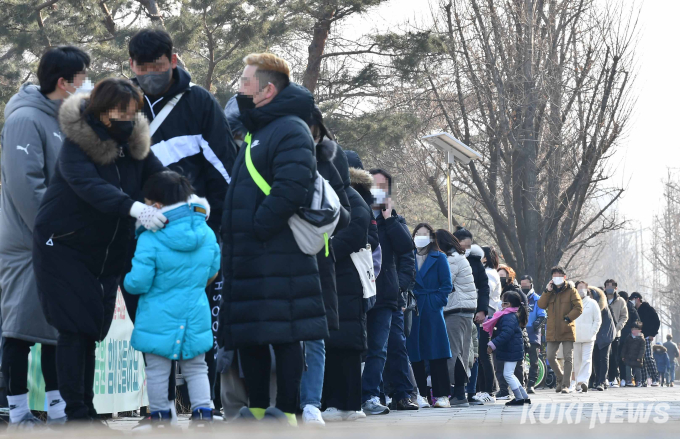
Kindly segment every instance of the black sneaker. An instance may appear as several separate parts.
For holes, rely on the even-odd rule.
[[[413,403],[409,398],[405,398],[396,402],[396,410],[400,411],[405,410],[419,410],[419,409],[418,405]]]
[[[604,391],[605,389],[603,385],[601,384],[597,386],[596,389],[596,390],[600,391]]]
[[[510,395],[509,394],[507,391],[498,391],[500,392],[496,393],[496,399],[499,400],[508,400],[510,399]]]
[[[467,398],[468,402],[470,406],[477,405],[484,405],[484,402],[473,398],[474,395],[470,394],[469,394]]]
[[[525,405],[533,403],[530,401],[532,400],[527,398],[523,400],[523,404]]]
[[[506,406],[520,406],[525,404],[525,399],[514,399],[505,403]]]
[[[527,393],[530,394],[535,394],[535,390],[533,386],[529,386],[527,390]]]
[[[153,431],[155,430],[162,431],[168,431],[178,428],[172,425],[172,421],[171,410],[161,411],[153,412],[144,418],[132,429],[133,433]]]

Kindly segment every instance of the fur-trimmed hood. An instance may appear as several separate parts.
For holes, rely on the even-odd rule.
[[[337,150],[337,143],[326,138],[323,141],[317,144],[316,149],[317,161],[327,161],[331,162],[335,157]]]
[[[356,190],[360,188],[370,192],[371,188],[373,184],[373,179],[370,173],[367,171],[355,168],[349,168],[350,178],[352,187]]]
[[[88,123],[81,116],[83,101],[89,98],[81,94],[77,94],[70,97],[63,102],[59,114],[59,121],[63,134],[70,140],[79,146],[94,163],[101,166],[113,163],[120,154],[120,145],[113,139],[102,140]],[[135,126],[128,143],[130,155],[136,160],[144,160],[150,152],[150,139],[148,122],[144,114],[138,113],[135,118]]]
[[[591,292],[592,297],[593,295],[593,299],[597,301],[600,309],[600,311],[602,311],[608,306],[608,302],[606,296],[606,294],[600,289],[596,287],[590,287],[589,289]]]
[[[483,258],[484,256],[484,252],[482,248],[478,245],[474,244],[471,247],[469,256],[467,257],[476,257]]]
[[[665,353],[667,352],[667,348],[662,345],[658,344],[653,346],[653,350],[654,352]]]

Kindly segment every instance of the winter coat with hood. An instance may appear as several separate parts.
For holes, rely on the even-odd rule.
[[[464,255],[454,251],[455,252],[447,257],[449,265],[453,287],[453,291],[449,294],[447,303],[444,309],[444,314],[455,313],[475,314],[477,306],[477,291],[474,283],[474,279],[470,265],[467,259]]]
[[[546,341],[549,342],[575,341],[575,320],[581,315],[583,310],[581,298],[573,283],[569,281],[558,290],[555,286],[552,291],[545,291],[541,296],[538,302],[538,306],[547,311],[546,336]],[[564,317],[569,317],[570,322],[565,321]]]
[[[124,284],[128,293],[140,296],[131,344],[136,350],[161,356],[172,360],[191,359],[210,350],[213,344],[210,306],[205,291],[207,281],[219,272],[221,257],[220,249],[213,231],[207,226],[206,219],[209,214],[209,205],[205,199],[193,195],[188,201],[164,207],[162,211],[169,222],[165,228],[153,233],[141,228],[131,270],[125,277]]]
[[[618,295],[618,294],[615,290],[612,302],[607,299],[611,315],[612,315],[615,326],[616,332],[616,338],[621,337],[621,332],[628,320],[628,309],[626,305],[626,301]]]
[[[511,313],[502,316],[497,322],[493,338],[489,341],[494,350],[496,360],[504,362],[516,362],[521,361],[524,357],[524,347],[523,332],[518,319],[517,313]]]
[[[253,165],[272,189],[268,196],[257,186],[246,167],[245,160],[245,148],[241,148],[232,172],[232,179],[225,201],[222,221],[224,286],[218,333],[218,343],[227,349],[270,344],[279,344],[328,338],[328,330],[316,256],[304,254],[299,248],[287,221],[300,207],[310,205],[313,192],[314,177],[317,169],[314,153],[316,146],[306,122],[312,116],[313,96],[303,87],[292,83],[279,92],[269,104],[243,112],[239,117],[252,136],[251,153]]]
[[[108,136],[105,126],[97,120],[80,116],[88,98],[76,94],[63,102],[59,115],[60,124],[65,138],[52,179],[42,200],[33,231],[33,258],[39,296],[47,321],[59,331],[80,334],[95,340],[101,340],[106,336],[112,320],[118,286],[127,258],[127,253],[134,230],[134,220],[128,215],[134,201],[143,201],[142,187],[149,177],[166,169],[151,151],[148,122],[142,114],[137,115],[133,132],[127,143],[119,144]]]
[[[660,326],[660,322],[658,314],[654,308],[647,302],[642,302],[640,306],[637,309],[639,317],[643,324],[642,331],[645,337],[655,337],[658,333]]]
[[[481,261],[484,256],[484,252],[480,246],[473,244],[467,257],[469,263],[472,270],[475,285],[477,289],[477,301],[476,312],[482,312],[487,315],[489,311],[489,300],[490,294],[488,277],[484,266]]]
[[[364,308],[363,289],[359,273],[351,258],[351,254],[357,252],[366,247],[368,240],[368,232],[372,217],[372,213],[370,208],[353,186],[369,184],[370,176],[367,172],[351,169],[344,165],[346,158],[340,149],[333,163],[343,161],[337,167],[341,174],[345,187],[345,191],[351,207],[351,219],[349,225],[335,234],[332,239],[336,258],[336,272],[338,292],[338,309],[340,320],[340,329],[330,333],[330,337],[326,343],[329,348],[363,351],[367,348],[366,323],[366,313]]]
[[[10,99],[4,109],[5,121],[0,140],[2,146],[0,208],[0,283],[3,336],[38,343],[56,345],[58,332],[48,324],[40,305],[33,267],[32,253],[34,224],[43,196],[54,175],[58,155],[62,145],[63,135],[57,121],[61,100],[50,100],[41,93],[38,86],[27,83],[22,86],[19,92]]]
[[[530,343],[535,344],[541,344],[541,328],[545,323],[547,318],[547,314],[545,310],[540,308],[537,304],[541,297],[532,288],[527,295],[528,320],[527,327],[527,331]]]
[[[320,175],[328,181],[338,196],[341,206],[340,217],[334,233],[346,227],[350,221],[350,212],[351,208],[344,187],[343,180],[333,163],[337,149],[337,145],[334,141],[327,139],[316,145],[317,169]],[[336,258],[331,239],[329,243],[329,256],[326,258],[325,248],[317,255],[317,259],[325,309],[329,330],[333,331],[339,329],[338,306],[338,299],[336,283],[336,270],[335,266]]]
[[[490,316],[496,311],[501,310],[502,304],[500,298],[502,289],[501,284],[500,277],[496,269],[490,267],[486,267],[485,272],[487,275],[489,287],[489,311],[488,315]]]
[[[615,338],[615,327],[613,319],[607,303],[606,296],[604,292],[598,288],[590,287],[589,290],[593,298],[598,303],[601,313],[601,325],[596,337],[596,345],[600,350],[611,344]]]
[[[575,321],[576,337],[575,342],[580,343],[586,343],[595,341],[602,322],[602,314],[598,302],[587,296],[582,298],[583,308],[583,312]]]
[[[172,71],[173,84],[163,96],[144,96],[144,113],[151,122],[160,113],[167,103],[180,93],[184,94],[154,134],[151,149],[164,165],[190,179],[192,185],[198,195],[206,198],[213,208],[208,223],[215,233],[219,232],[224,201],[237,152],[237,148],[224,112],[219,104],[210,92],[197,85],[191,83],[191,75],[179,66]],[[133,82],[138,83],[136,77]]]
[[[635,337],[631,334],[629,334],[624,343],[621,356],[627,366],[640,368],[643,367],[646,347],[646,343],[642,335]]]
[[[671,361],[667,352],[667,349],[662,345],[658,344],[653,346],[653,356],[656,363],[657,369],[660,374],[664,374],[671,366]]]

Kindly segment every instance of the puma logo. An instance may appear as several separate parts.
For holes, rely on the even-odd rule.
[[[16,146],[17,150],[19,150],[23,151],[28,155],[29,155],[28,146],[29,148],[30,144],[28,144],[24,147],[19,145]]]
[[[60,141],[63,141],[62,136],[60,133],[53,132],[53,135],[58,138],[59,138]]]

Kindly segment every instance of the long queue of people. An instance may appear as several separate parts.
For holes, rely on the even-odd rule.
[[[637,292],[633,294],[646,342],[642,356],[638,320],[611,280],[603,291],[567,281],[565,271],[557,266],[545,293],[538,295],[528,275],[517,283],[513,269],[501,264],[493,248],[474,245],[472,232],[460,226],[454,233],[422,223],[410,229],[392,204],[393,178],[383,169],[365,170],[359,154],[339,147],[308,90],[292,82],[287,62],[271,53],[246,56],[238,93],[223,110],[209,92],[191,82],[191,75],[179,65],[169,34],[153,28],[139,32],[128,42],[133,80],[109,78],[92,85],[87,78],[90,56],[73,46],[51,48],[40,60],[36,85],[27,84],[7,103],[2,138],[2,183],[0,221],[0,287],[2,291],[2,372],[7,384],[11,428],[33,428],[44,425],[28,410],[28,354],[34,343],[41,343],[41,364],[48,404],[47,425],[75,422],[102,425],[94,405],[95,346],[110,330],[119,287],[135,326],[130,345],[144,353],[150,414],[137,426],[141,431],[176,423],[175,379],[178,366],[188,386],[193,426],[206,426],[220,417],[248,422],[270,420],[295,427],[300,413],[304,424],[319,425],[406,410],[480,405],[513,396],[508,405],[531,404],[543,325],[550,364],[557,378],[557,392],[569,393],[574,355],[578,385],[586,392],[592,362],[595,388],[613,386],[621,369],[621,382],[658,382],[651,342],[658,330],[658,316]],[[314,237],[299,233],[300,221],[319,196],[317,174],[336,196],[332,231],[324,235],[321,251],[303,251]],[[523,375],[525,352],[531,360],[528,384]],[[619,364],[634,366],[631,374]]]

